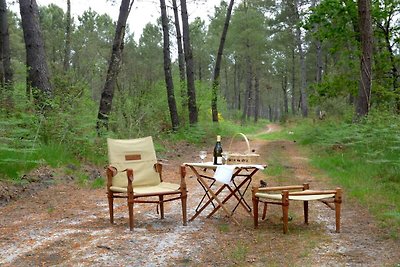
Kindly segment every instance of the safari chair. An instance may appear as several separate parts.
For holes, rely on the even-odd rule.
[[[292,201],[303,201],[304,215],[304,220],[305,224],[308,224],[308,202],[317,200],[322,202],[335,211],[336,223],[336,232],[339,233],[340,229],[341,205],[342,201],[342,189],[338,188],[334,190],[310,190],[308,184],[302,184],[304,185],[288,186],[266,187],[253,187],[252,192],[254,223],[254,227],[258,228],[258,210],[259,202],[265,203],[262,216],[262,220],[265,220],[267,208],[267,204],[281,205],[283,214],[283,232],[287,234],[288,228],[288,222],[289,218],[288,214],[289,208],[289,203]]]
[[[107,169],[107,191],[109,206],[110,222],[114,224],[114,213],[113,206],[114,198],[127,198],[129,214],[129,227],[132,232],[134,225],[134,217],[133,208],[135,203],[154,203],[158,205],[160,210],[161,219],[164,219],[164,203],[176,200],[181,200],[183,221],[183,225],[187,225],[187,214],[186,209],[187,193],[185,179],[185,171],[183,166],[180,170],[181,176],[180,184],[169,183],[163,181],[162,172],[162,164],[157,161],[152,139],[152,137],[145,137],[145,138],[125,140],[117,139],[107,139],[109,161],[110,165]]]

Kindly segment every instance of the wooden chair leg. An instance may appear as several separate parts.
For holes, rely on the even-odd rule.
[[[182,207],[183,224],[185,227],[187,224],[187,196],[186,194],[181,197]]]
[[[133,205],[134,205],[133,201],[129,201],[129,200],[128,198],[128,202],[129,216],[129,223],[130,231],[132,231],[134,227],[134,222],[133,209]]]
[[[254,228],[257,228],[258,226],[258,210],[259,198],[254,196],[253,196],[252,200],[253,204],[253,214]]]
[[[109,191],[107,195],[108,195],[109,212],[110,218],[110,223],[112,224],[114,223],[114,219],[113,204],[113,193]]]
[[[308,201],[303,201],[304,217],[304,222],[307,226],[309,222],[308,221],[308,209],[309,205]]]
[[[160,207],[161,219],[164,219],[164,205],[163,196],[161,196],[163,195],[159,196],[159,203]]]
[[[283,221],[283,231],[285,235],[288,231],[288,220],[289,202],[289,192],[286,190],[285,189],[282,193],[282,203]]]
[[[265,220],[266,218],[267,207],[267,203],[264,203],[263,213],[262,216],[262,220]]]

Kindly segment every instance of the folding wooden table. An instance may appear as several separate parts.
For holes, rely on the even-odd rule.
[[[196,176],[197,180],[205,192],[197,207],[193,216],[188,221],[193,221],[205,208],[211,204],[213,205],[213,209],[207,216],[207,218],[211,217],[215,212],[222,208],[229,218],[231,218],[236,224],[240,223],[232,216],[239,205],[243,207],[248,214],[252,216],[250,205],[245,201],[244,196],[252,180],[252,178],[260,169],[264,169],[267,165],[228,165],[233,167],[233,172],[229,183],[225,184],[221,184],[215,180],[214,173],[219,165],[213,165],[211,161],[204,163],[184,163],[184,165],[190,168]],[[225,204],[231,199],[236,199],[237,202],[234,208],[230,212]],[[230,190],[227,196],[221,200],[220,195],[225,189]],[[214,205],[213,200],[217,201],[217,205]]]

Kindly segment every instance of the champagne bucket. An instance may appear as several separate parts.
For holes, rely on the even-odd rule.
[[[245,134],[241,133],[234,134],[230,142],[229,149],[229,153],[228,164],[256,164],[258,159],[260,155],[253,152],[251,150],[249,141]],[[246,146],[245,151],[243,152],[233,152],[231,149],[232,144],[236,136],[237,136],[239,135],[244,139]]]

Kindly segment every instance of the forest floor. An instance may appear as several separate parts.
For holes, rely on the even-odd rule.
[[[309,226],[303,224],[301,203],[292,203],[289,211],[291,218],[288,234],[282,234],[281,210],[277,205],[269,208],[266,221],[261,221],[258,229],[254,229],[252,219],[240,206],[234,216],[241,224],[236,226],[221,210],[208,219],[202,214],[186,226],[181,224],[181,211],[179,202],[167,203],[164,221],[159,219],[154,205],[139,204],[135,206],[135,231],[129,231],[127,207],[124,200],[115,202],[115,225],[109,224],[108,205],[105,189],[91,189],[78,186],[73,177],[59,176],[56,170],[42,168],[26,176],[33,186],[16,187],[5,183],[0,184],[0,197],[9,201],[0,207],[0,266],[230,266],[234,265],[243,266],[400,266],[400,241],[390,238],[388,232],[379,227],[367,210],[345,194],[342,209],[341,233],[335,233],[334,212],[319,202],[310,202]],[[336,188],[324,174],[310,166],[307,155],[300,151],[293,141],[262,141],[256,135],[250,137],[251,144],[270,168],[282,166],[284,172],[273,176],[268,174],[268,168],[263,172],[258,172],[251,184],[258,185],[260,179],[266,180],[269,185],[296,184],[309,183],[311,188],[326,189]],[[178,167],[181,163],[198,161],[197,150],[208,148],[193,148],[188,144],[184,148],[180,145],[167,154],[169,161],[165,169],[165,180],[179,182]],[[188,199],[188,216],[192,216],[203,191],[189,169],[187,173]],[[237,141],[230,150],[243,149],[242,144]],[[278,125],[269,125],[267,132],[279,130]],[[251,204],[251,190],[247,191],[246,200]],[[104,172],[90,167],[88,172]]]

